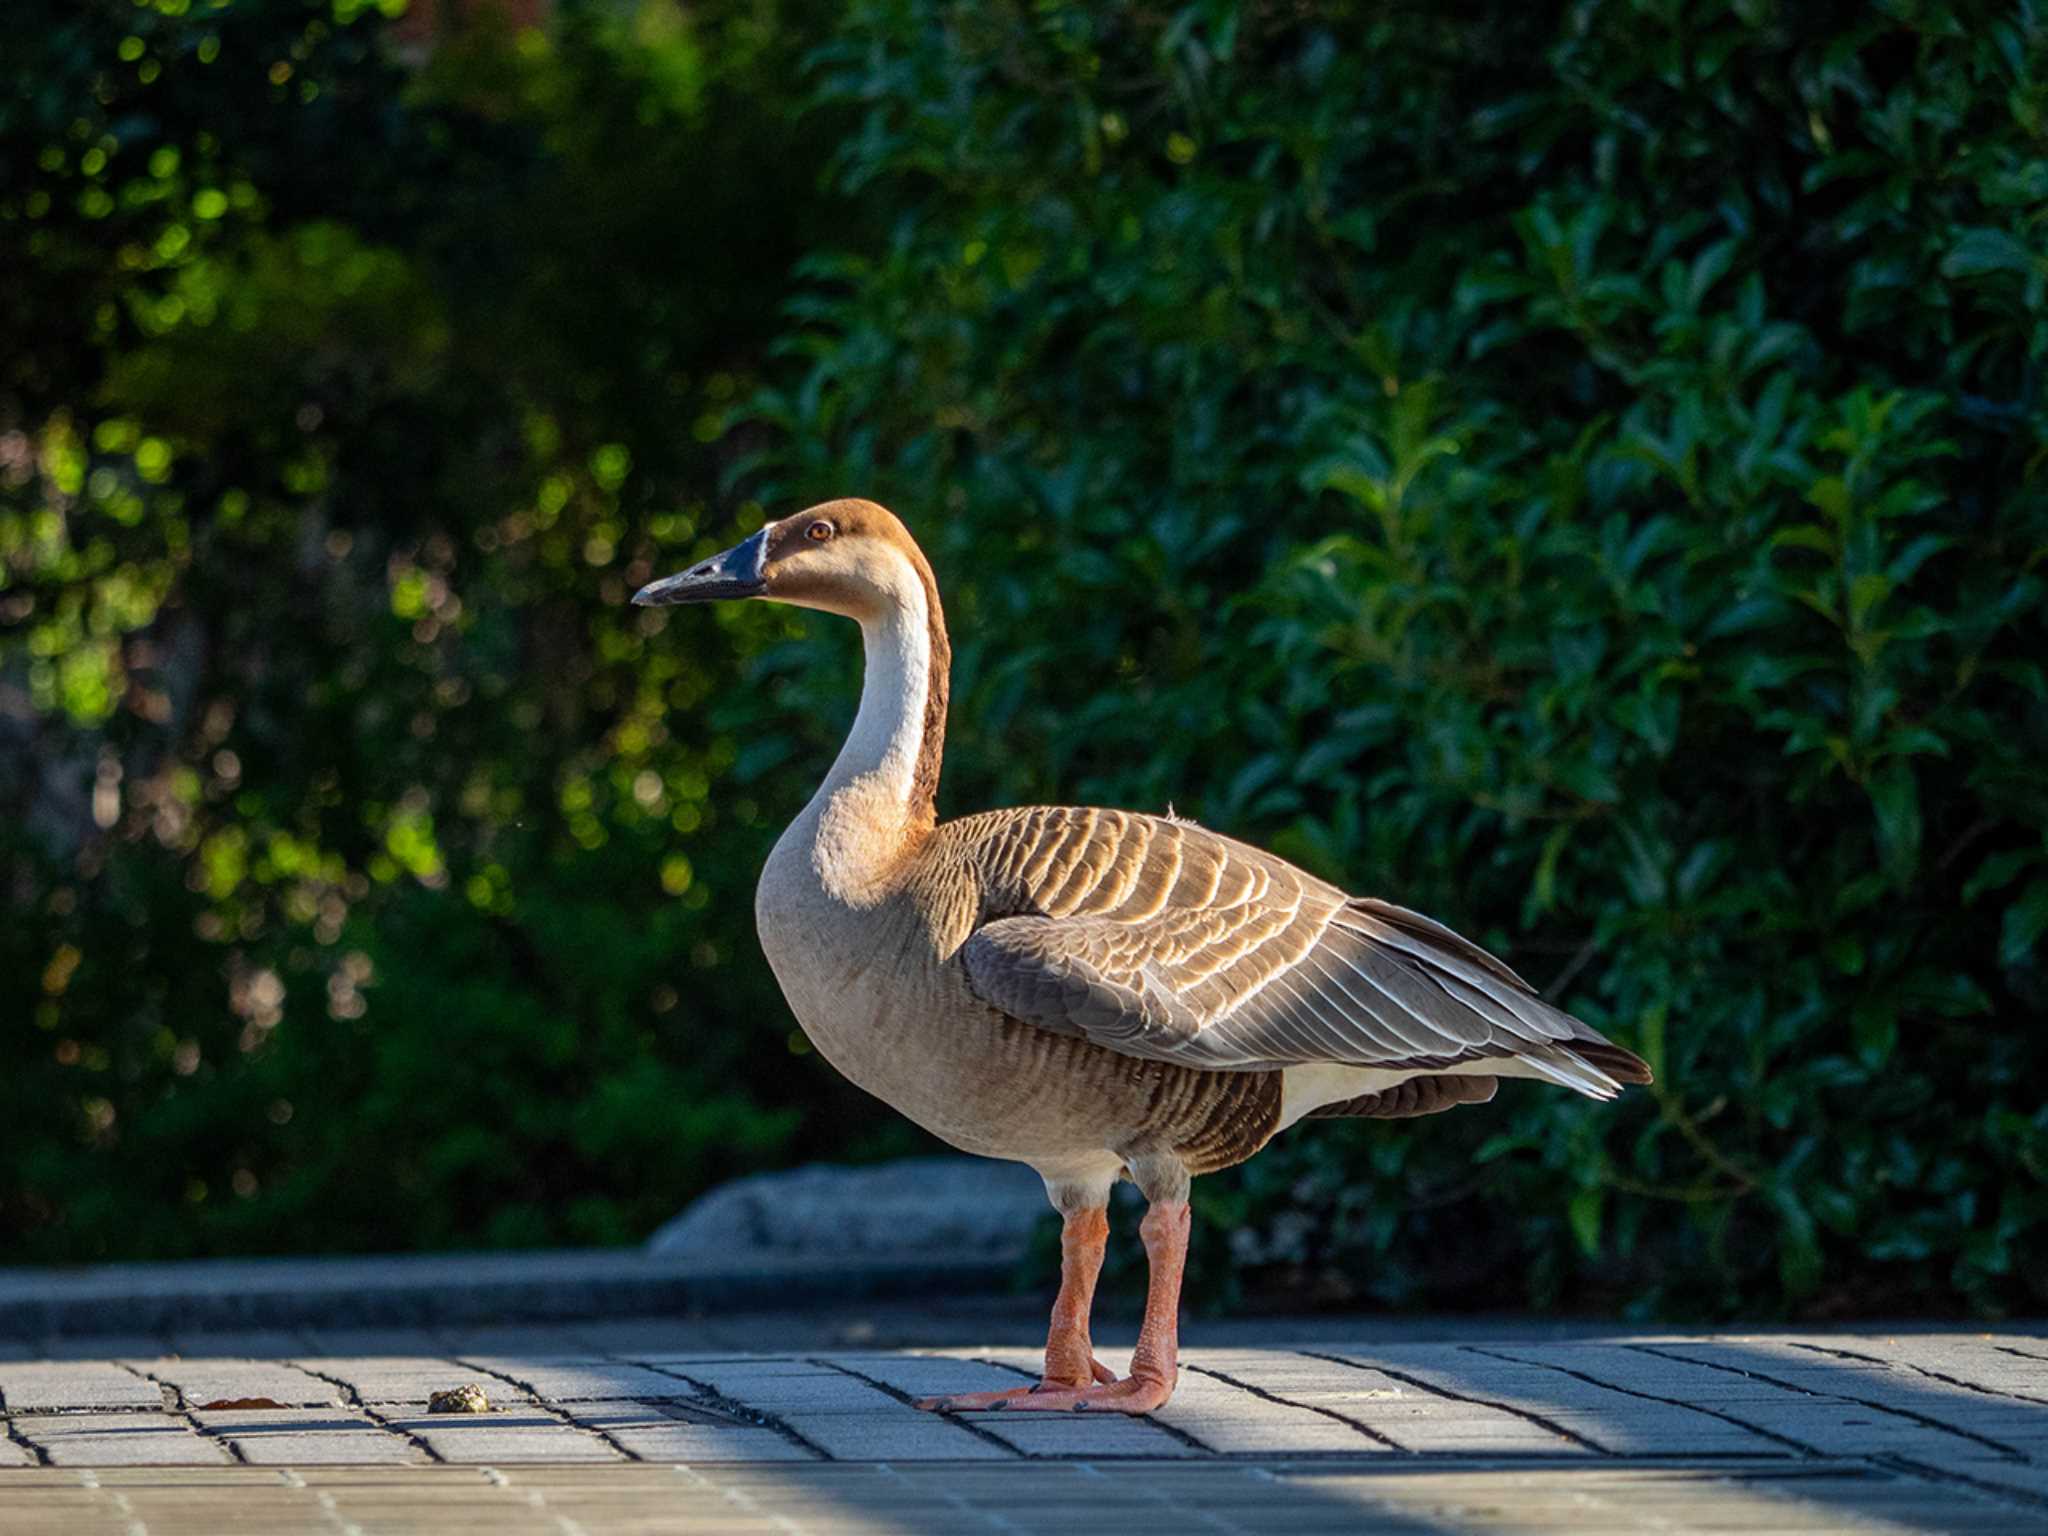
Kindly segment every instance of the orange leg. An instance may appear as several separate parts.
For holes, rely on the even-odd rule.
[[[1106,1209],[1098,1207],[1068,1214],[1063,1221],[1061,1286],[1052,1313],[1046,1349],[1044,1376],[1038,1386],[924,1399],[917,1402],[920,1409],[944,1411],[972,1411],[1002,1406],[1016,1398],[1058,1388],[1077,1388],[1116,1380],[1114,1373],[1094,1359],[1089,1329],[1094,1291],[1104,1256],[1109,1227]]]
[[[1087,1385],[1049,1382],[1017,1393],[986,1395],[997,1399],[972,1405],[1007,1411],[1113,1411],[1142,1415],[1167,1403],[1177,1383],[1177,1318],[1190,1226],[1190,1212],[1185,1200],[1152,1204],[1139,1228],[1151,1268],[1145,1315],[1128,1378]],[[934,1406],[954,1407],[960,1399],[935,1401]]]

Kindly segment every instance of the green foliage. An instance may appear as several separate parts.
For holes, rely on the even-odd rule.
[[[1412,1124],[1307,1126],[1199,1191],[1204,1279],[1344,1300],[1806,1310],[2039,1307],[2048,1257],[2044,932],[2048,932],[2048,400],[2048,20],[2033,6],[1592,0],[1548,6],[1106,5],[857,0],[849,8],[565,2],[550,38],[474,36],[409,74],[363,3],[35,0],[1,91],[0,310],[0,1012],[0,1243],[40,1258],[395,1245],[626,1240],[716,1178],[768,1162],[913,1144],[793,1043],[750,932],[753,872],[850,720],[858,656],[844,627],[761,606],[673,615],[625,608],[631,587],[812,496],[870,493],[902,510],[934,555],[957,635],[949,813],[1039,799],[1174,809],[1461,926],[1656,1065],[1658,1086],[1607,1108],[1515,1083],[1491,1106]]]
[[[18,17],[0,107],[0,268],[22,277],[0,285],[0,852],[9,916],[0,926],[0,1109],[12,1129],[0,1168],[0,1243],[11,1256],[70,1258],[377,1246],[630,1241],[717,1178],[857,1139],[867,1117],[813,1064],[796,1064],[745,918],[769,807],[729,788],[740,745],[702,707],[734,685],[747,620],[676,643],[623,607],[636,581],[725,541],[714,424],[772,338],[781,277],[819,218],[815,156],[791,127],[798,69],[771,3],[567,11],[551,35],[455,37],[417,74],[393,60],[377,6],[52,0]]]
[[[860,486],[923,518],[960,630],[953,806],[1060,797],[1180,810],[1473,931],[1656,1066],[1658,1087],[1612,1109],[1518,1087],[1490,1108],[1411,1126],[1307,1128],[1204,1194],[1212,1240],[1314,1292],[1408,1301],[1595,1300],[1674,1309],[2040,1304],[2048,1268],[2048,1053],[2041,1041],[2048,710],[2044,708],[2048,287],[2048,19],[2031,7],[1608,3],[1442,10],[1194,4],[1169,12],[875,2],[821,52],[824,101],[865,115],[836,162],[843,189],[888,210],[887,243],[811,262],[796,378],[757,409],[782,435],[756,465],[775,503]],[[819,709],[836,679],[790,681],[790,701]]]

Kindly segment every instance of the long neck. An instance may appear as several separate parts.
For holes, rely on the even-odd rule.
[[[848,878],[886,864],[933,825],[947,708],[950,649],[935,588],[927,571],[912,568],[906,560],[906,578],[896,600],[862,620],[866,667],[861,700],[852,729],[810,806],[818,818],[815,837],[821,871],[832,865]]]

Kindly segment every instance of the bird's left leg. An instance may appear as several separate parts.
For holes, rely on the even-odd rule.
[[[1183,1192],[1178,1199],[1154,1200],[1139,1227],[1151,1267],[1146,1307],[1129,1377],[1085,1387],[1043,1387],[985,1405],[1007,1411],[1109,1411],[1143,1415],[1166,1404],[1177,1385],[1178,1360],[1177,1337],[1178,1308],[1190,1230],[1190,1210]]]
[[[1044,1375],[1037,1386],[927,1398],[916,1403],[920,1409],[943,1411],[977,1411],[1006,1405],[1012,1399],[1047,1390],[1082,1387],[1116,1380],[1114,1372],[1094,1359],[1090,1335],[1090,1317],[1097,1278],[1103,1262],[1109,1228],[1106,1208],[1099,1203],[1066,1210],[1063,1219],[1061,1287],[1053,1308],[1046,1347]]]
[[[1180,1158],[1167,1149],[1133,1149],[1124,1155],[1125,1169],[1150,1203],[1139,1228],[1151,1270],[1145,1312],[1129,1376],[1105,1381],[1098,1365],[1095,1384],[1042,1384],[1039,1388],[1004,1396],[981,1406],[1006,1411],[1105,1411],[1142,1414],[1163,1406],[1173,1394],[1178,1374],[1178,1310],[1190,1232],[1189,1173]]]

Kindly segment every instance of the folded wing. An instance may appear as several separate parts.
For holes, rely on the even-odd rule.
[[[1650,1080],[1642,1060],[1543,1000],[1504,964],[1441,924],[1386,902],[1353,897],[1260,850],[1173,819],[1091,809],[1035,808],[969,819],[983,882],[985,915],[957,956],[976,994],[1008,1015],[1130,1055],[1216,1070],[1268,1070],[1313,1062],[1426,1072],[1478,1061],[1516,1059],[1530,1071],[1597,1098],[1612,1098],[1622,1083]]]

